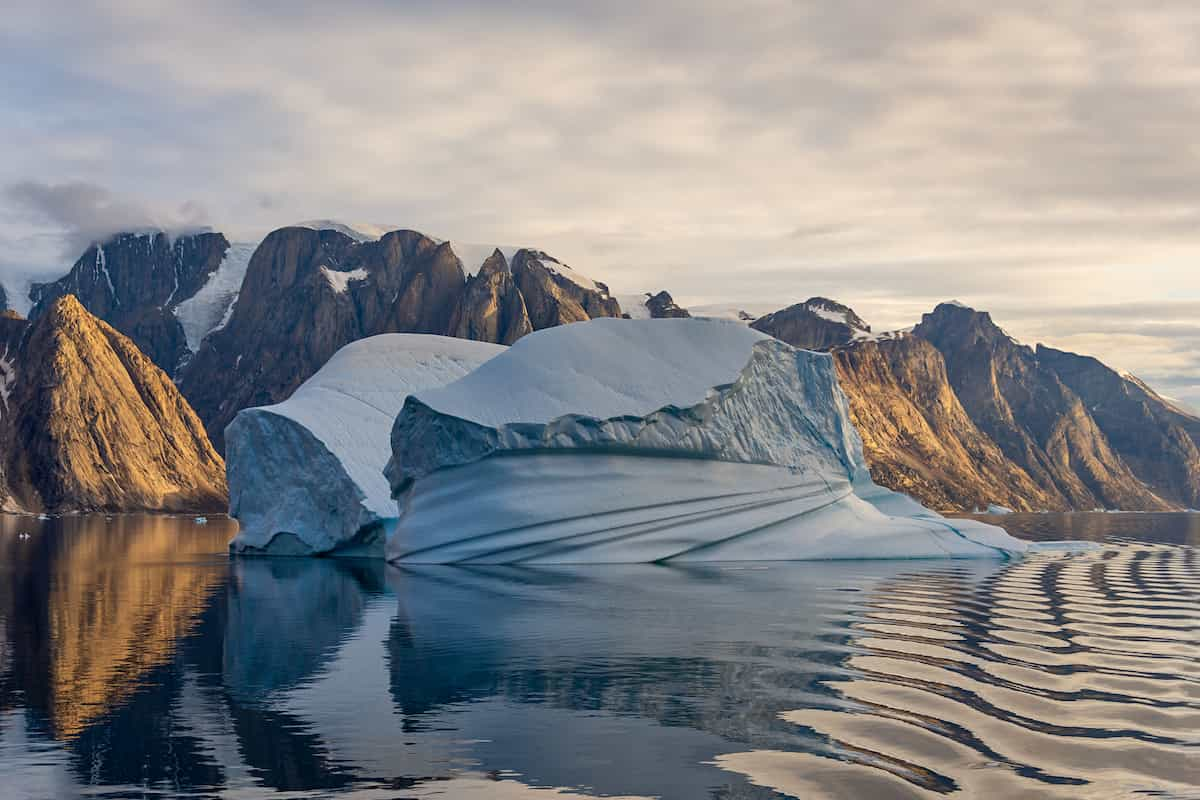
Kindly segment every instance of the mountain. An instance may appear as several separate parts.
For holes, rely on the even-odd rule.
[[[511,269],[514,281],[524,298],[527,311],[534,331],[569,323],[603,317],[621,317],[619,302],[611,297],[607,285],[589,279],[541,251],[524,249],[517,252],[512,261]]]
[[[540,250],[517,250],[510,262],[497,250],[469,278],[451,244],[411,230],[394,230],[377,239],[329,228],[293,227],[276,230],[265,238],[250,259],[238,297],[227,322],[205,338],[194,358],[178,374],[179,385],[203,420],[215,445],[223,449],[223,430],[240,409],[282,402],[345,344],[372,335],[397,332],[450,335],[508,344],[532,330],[603,316],[620,316],[620,306],[603,284],[588,279]]]
[[[654,295],[649,295],[645,302],[645,306],[648,310],[651,318],[689,318],[691,315],[688,310],[677,305],[672,297],[667,291],[663,290]]]
[[[450,321],[447,331],[449,335],[460,338],[509,345],[533,330],[522,292],[518,288],[502,252],[498,248],[484,260],[477,273],[468,278]]]
[[[109,322],[173,377],[218,448],[223,448],[223,428],[243,408],[282,402],[346,343],[383,333],[415,331],[510,345],[532,331],[600,317],[659,318],[689,316],[666,291],[617,299],[600,281],[594,281],[541,250],[459,245],[407,230],[316,221],[274,231],[259,244],[232,244],[220,232],[174,237],[161,233],[122,233],[89,248],[61,280],[33,287],[31,320],[40,321],[61,297],[74,293],[91,313]],[[1030,348],[1013,341],[985,314],[952,302],[940,305],[909,332],[876,333],[854,310],[829,298],[817,297],[778,311],[728,304],[693,308],[695,316],[729,316],[797,347],[832,352],[875,479],[937,508],[960,509],[996,503],[1016,509],[1117,508],[1150,510],[1200,506],[1200,420],[1170,404],[1136,379],[1116,373],[1097,360],[1041,346]],[[0,375],[7,383],[15,362],[10,354]],[[8,317],[8,329],[30,324]]]
[[[971,509],[999,503],[1015,510],[1066,508],[1061,499],[1039,488],[1024,470],[1006,458],[997,445],[973,423],[950,385],[941,353],[928,342],[909,334],[856,343],[833,351],[840,383],[850,402],[851,415],[863,441],[865,455],[875,482],[910,495],[929,506],[942,509]]]
[[[178,314],[182,306],[195,312],[194,304],[185,306],[185,302],[197,295],[219,271],[227,271],[225,263],[231,250],[229,241],[220,233],[201,233],[173,238],[160,232],[119,234],[88,248],[65,276],[51,283],[34,284],[29,295],[33,303],[29,319],[38,319],[60,298],[69,294],[75,295],[88,311],[112,325],[127,336],[162,369],[172,374],[187,360],[198,337],[194,330],[191,337]],[[187,322],[195,321],[185,314]]]
[[[620,296],[618,299],[624,316],[633,319],[688,318],[692,316],[688,310],[679,306],[668,292],[664,290],[654,294],[648,292],[640,294]]]
[[[814,350],[824,350],[843,345],[870,335],[872,329],[852,309],[835,301],[820,297],[813,297],[806,301],[766,315],[753,321],[751,327],[797,347]]]
[[[8,299],[4,285],[0,283],[0,312],[9,310]]]
[[[1174,504],[1197,509],[1200,505],[1200,419],[1178,409],[1133,376],[1121,375],[1094,358],[1037,345],[1036,356],[1039,363],[1051,369],[1082,400],[1096,424],[1107,438],[1111,447],[1123,460],[1135,475],[1158,495]]]
[[[10,313],[0,318],[0,467],[4,478],[0,491],[0,507],[33,511],[115,510],[216,511],[226,507],[224,464],[210,444],[199,421],[167,375],[128,338],[88,312],[73,295],[66,295],[44,306],[37,320],[26,321]]]
[[[1034,349],[1016,342],[992,321],[989,314],[952,303],[942,303],[924,317],[912,332],[937,347],[944,357],[950,383],[971,418],[1000,448],[1009,459],[1026,471],[1041,488],[1073,508],[1165,509],[1172,506],[1138,479],[1125,461],[1119,456],[1081,398],[1059,376],[1051,364],[1042,362]]]
[[[798,347],[832,351],[875,481],[906,493],[937,509],[965,509],[997,503],[1017,510],[1109,508],[1155,510],[1195,506],[1200,497],[1200,421],[1168,403],[1135,379],[1119,375],[1097,360],[1040,346],[1036,350],[1013,341],[988,315],[953,302],[941,304],[910,332],[876,333],[849,307],[823,297],[759,317],[750,325]]]

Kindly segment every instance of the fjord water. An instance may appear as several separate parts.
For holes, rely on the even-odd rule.
[[[841,562],[567,568],[431,567],[398,569],[367,560],[229,559],[224,548],[235,528],[229,520],[131,516],[35,519],[0,515],[0,797],[549,798],[592,796],[690,798],[845,797],[1197,797],[1200,788],[1200,515],[1012,515],[1001,520],[1019,536],[1100,541],[1092,552],[1047,552],[1018,561]]]

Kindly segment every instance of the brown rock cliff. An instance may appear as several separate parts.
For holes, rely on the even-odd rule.
[[[12,374],[0,424],[7,504],[33,511],[109,510],[220,511],[226,506],[226,491],[223,461],[211,446],[198,419],[169,378],[125,336],[87,312],[73,295],[66,295],[52,302],[37,321],[5,320],[6,351]]]

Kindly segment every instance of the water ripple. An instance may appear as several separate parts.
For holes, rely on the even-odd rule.
[[[723,756],[717,763],[778,791],[802,796],[818,783],[828,792],[830,780],[872,788],[882,796],[921,796],[962,792],[968,796],[1011,796],[1115,797],[1134,791],[1172,797],[1197,797],[1200,778],[1200,574],[1195,548],[1125,542],[1093,551],[1038,554],[976,582],[950,568],[885,581],[861,606],[847,613],[853,653],[845,660],[852,673],[822,682],[846,708],[803,708],[781,713],[783,720],[828,738],[838,764],[796,753],[746,753]]]

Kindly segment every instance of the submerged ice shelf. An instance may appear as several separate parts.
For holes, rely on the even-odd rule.
[[[459,378],[505,349],[498,345],[430,335],[386,334],[357,341],[342,348],[284,403],[241,411],[226,430],[230,514],[239,520],[240,531],[230,545],[233,552],[289,555],[346,554],[381,554],[387,521],[394,519],[397,511],[382,471],[390,455],[389,432],[405,397],[414,391],[439,386]]]
[[[734,322],[698,319],[636,320],[601,319],[535,332],[455,383],[411,394],[396,419],[386,473],[399,510],[397,529],[387,542],[387,558],[401,562],[540,563],[950,557],[1001,557],[1024,552],[1027,545],[996,527],[972,521],[946,519],[872,482],[830,356],[794,348]]]

